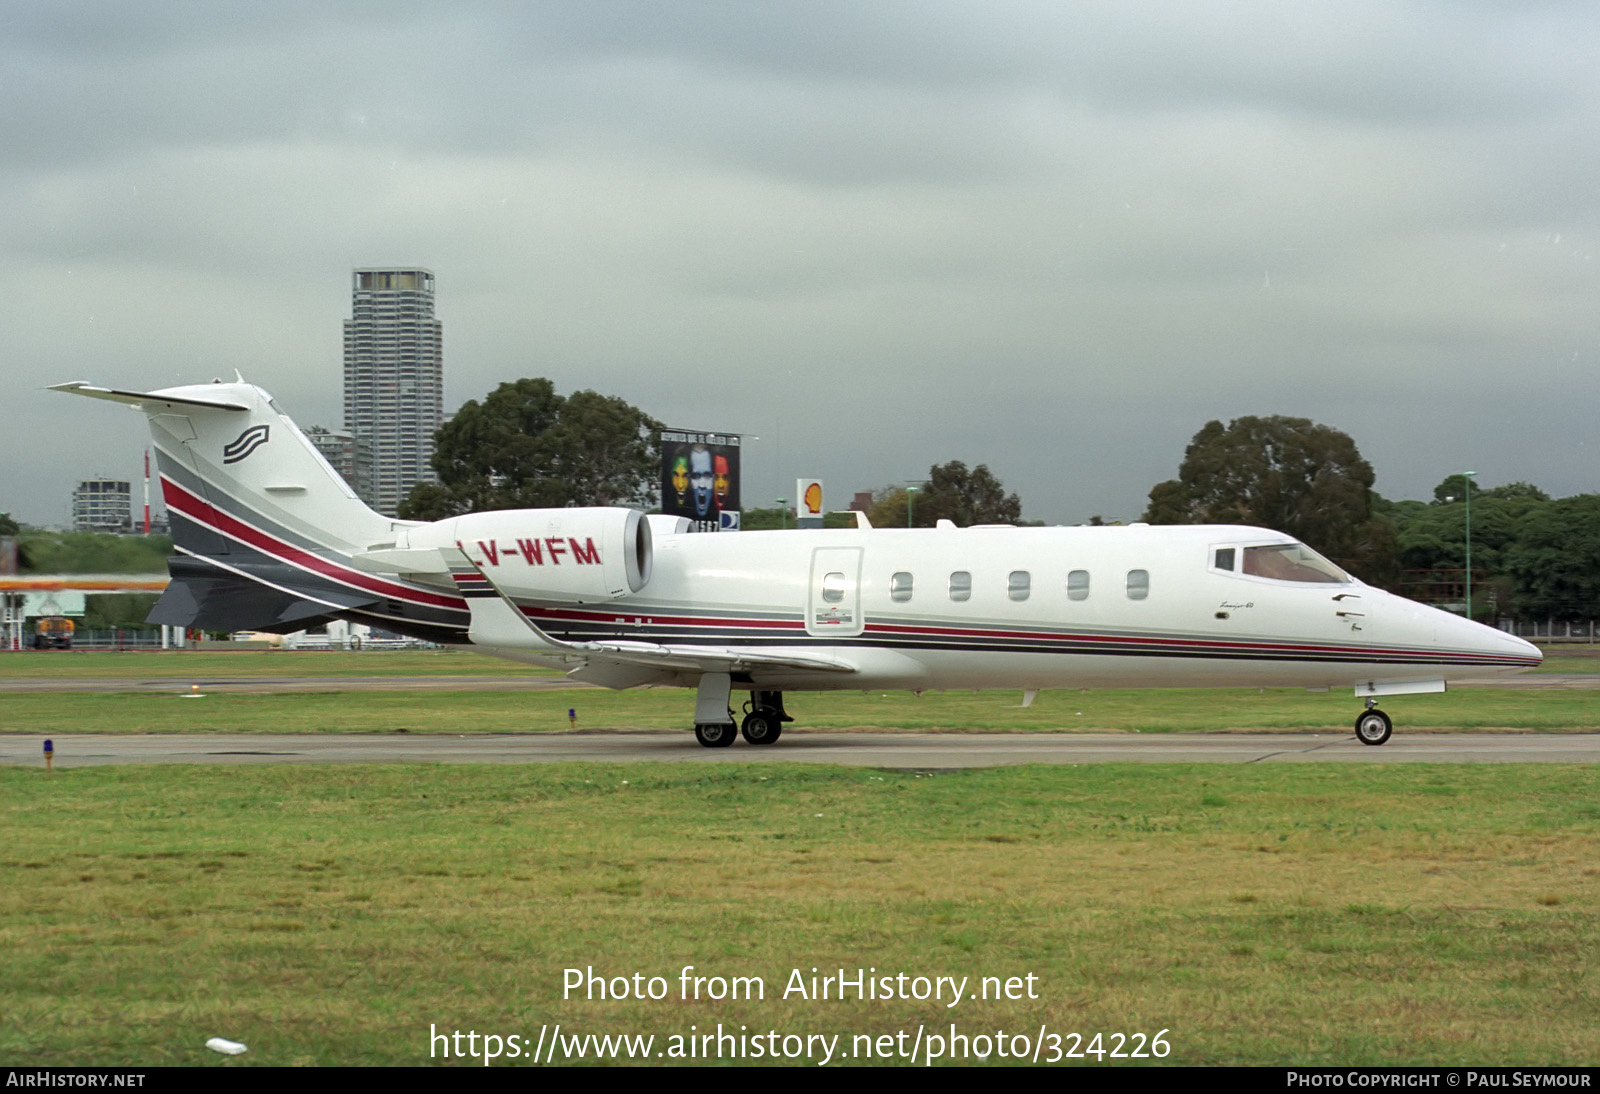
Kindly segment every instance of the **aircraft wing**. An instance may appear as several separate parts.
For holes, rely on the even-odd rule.
[[[708,646],[672,646],[641,642],[620,642],[570,644],[573,651],[610,661],[643,667],[710,672],[746,672],[752,669],[777,667],[851,674],[857,670],[853,665],[831,659],[759,653]]]
[[[551,637],[521,611],[506,593],[458,543],[456,550],[441,550],[459,592],[464,596],[471,612],[470,638],[475,644],[585,661],[569,675],[616,688],[652,682],[666,683],[676,676],[710,673],[739,673],[765,668],[850,674],[858,671],[854,665],[834,659],[752,651],[711,646],[671,645],[632,641],[568,642]]]

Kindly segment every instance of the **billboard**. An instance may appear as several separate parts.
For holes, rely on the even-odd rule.
[[[823,528],[823,485],[821,479],[797,479],[796,490],[796,506],[797,526],[801,528]]]
[[[689,518],[696,531],[736,530],[739,526],[740,496],[740,435],[668,429],[661,432],[662,474],[661,487],[662,513]]]

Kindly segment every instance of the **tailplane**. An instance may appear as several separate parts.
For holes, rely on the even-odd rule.
[[[75,381],[53,389],[131,405],[147,415],[176,552],[169,562],[172,581],[150,615],[150,622],[212,630],[293,631],[335,618],[348,618],[441,641],[461,641],[464,636],[465,604],[402,579],[378,578],[352,564],[352,556],[393,546],[397,530],[412,526],[370,510],[263,388],[241,381],[140,392],[122,391]]]

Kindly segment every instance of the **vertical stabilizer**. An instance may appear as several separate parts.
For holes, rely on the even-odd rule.
[[[369,509],[265,391],[252,384],[239,382],[186,386],[150,392],[118,391],[79,383],[59,385],[58,390],[135,405],[147,415],[175,543],[185,552],[208,556],[229,555],[251,539],[246,530],[281,537],[302,547],[351,554],[393,541],[395,522]]]
[[[350,556],[393,546],[397,530],[411,525],[379,515],[364,504],[265,390],[241,381],[133,393],[78,383],[60,385],[55,389],[135,406],[147,416],[177,554],[169,562],[173,580],[149,619],[154,622],[216,630],[292,630],[335,617],[357,619],[436,640],[462,640],[467,612],[458,598],[399,579],[375,577],[352,565]]]

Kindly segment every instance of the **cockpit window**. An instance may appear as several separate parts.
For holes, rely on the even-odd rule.
[[[1303,544],[1296,543],[1243,548],[1243,574],[1295,582],[1343,584],[1352,580],[1345,573]]]

